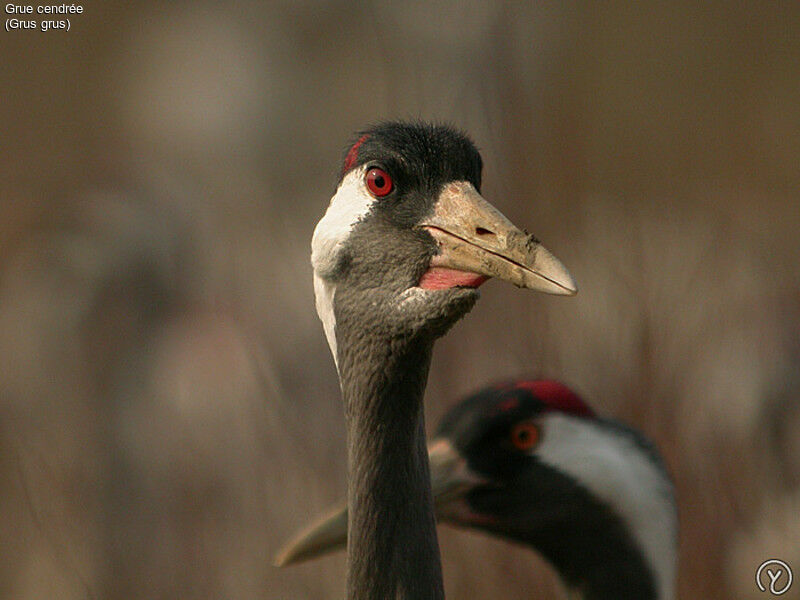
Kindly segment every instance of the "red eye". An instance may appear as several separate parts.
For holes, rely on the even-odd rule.
[[[391,177],[383,170],[379,168],[370,168],[366,174],[366,182],[369,189],[372,194],[377,197],[383,197],[389,194],[393,188],[393,183]]]
[[[540,438],[540,432],[538,424],[528,421],[515,424],[511,431],[510,437],[513,444],[516,448],[522,451],[526,451],[536,446]]]

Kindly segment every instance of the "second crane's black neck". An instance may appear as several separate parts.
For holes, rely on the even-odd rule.
[[[444,596],[440,561],[431,493],[422,401],[430,363],[433,339],[426,337],[415,338],[383,337],[361,324],[349,326],[336,324],[339,343],[339,369],[347,420],[349,473],[348,486],[349,528],[347,596],[350,600],[442,600]]]
[[[548,469],[521,478],[510,489],[475,491],[468,497],[473,510],[496,517],[494,524],[480,526],[496,534],[530,546],[544,557],[555,567],[565,584],[583,600],[660,600],[655,574],[638,544],[619,516],[610,508],[568,477]]]
[[[604,514],[595,514],[587,513],[587,526],[568,527],[542,531],[532,543],[557,569],[568,586],[576,591],[581,600],[660,600],[653,574],[645,558],[628,533],[617,519]]]

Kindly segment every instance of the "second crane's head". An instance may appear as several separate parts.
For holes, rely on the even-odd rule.
[[[482,160],[470,138],[448,127],[391,122],[378,125],[362,133],[346,154],[338,186],[325,215],[316,226],[312,242],[312,260],[318,311],[334,356],[337,360],[337,334],[345,321],[377,332],[384,337],[438,336],[445,333],[449,327],[472,307],[478,295],[477,287],[492,276],[517,285],[553,294],[574,295],[577,287],[565,267],[532,236],[518,229],[480,195]]]

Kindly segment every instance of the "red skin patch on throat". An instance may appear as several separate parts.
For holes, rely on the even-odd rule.
[[[419,283],[419,287],[425,289],[434,290],[449,289],[455,287],[462,287],[477,288],[486,281],[488,277],[474,273],[455,270],[442,267],[430,267],[423,275]]]
[[[350,170],[354,166],[357,161],[358,157],[358,150],[361,144],[368,139],[369,135],[362,135],[359,139],[350,149],[347,154],[345,158],[342,172],[343,174]]]

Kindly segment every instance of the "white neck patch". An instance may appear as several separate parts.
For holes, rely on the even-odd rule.
[[[600,499],[616,510],[628,525],[655,576],[659,600],[673,599],[677,556],[677,515],[672,501],[672,485],[666,476],[638,446],[633,439],[604,429],[587,420],[552,413],[545,418],[542,442],[532,454],[545,463],[574,478]]]
[[[314,273],[314,286],[317,312],[323,324],[327,340],[338,369],[337,348],[335,332],[335,317],[333,307],[336,285],[330,278],[338,262],[339,254],[353,227],[359,221],[369,212],[376,200],[367,190],[364,181],[366,166],[362,166],[349,172],[343,179],[332,199],[325,214],[316,226],[312,239],[312,247],[311,262]]]

